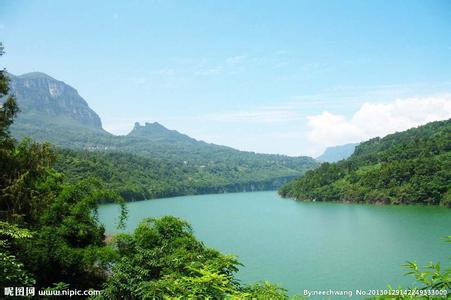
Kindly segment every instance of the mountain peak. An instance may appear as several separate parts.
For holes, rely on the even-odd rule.
[[[16,76],[10,75],[11,82],[10,83],[11,92],[15,95],[21,112],[20,117],[32,116],[38,114],[42,118],[58,119],[70,124],[98,129],[102,129],[100,117],[89,107],[87,103],[78,93],[76,89],[42,72],[32,72]]]
[[[140,122],[135,122],[135,123],[134,127],[137,128],[143,127],[146,128],[157,128],[169,130],[161,124],[157,122],[151,122],[153,123],[145,122],[144,125],[141,125]]]
[[[17,77],[25,79],[44,79],[56,81],[59,81],[47,74],[42,72],[31,72],[16,76]]]
[[[174,130],[170,130],[161,124],[157,122],[151,122],[153,123],[145,122],[144,125],[141,125],[140,122],[135,122],[134,128],[130,134],[135,133],[148,135],[146,134],[153,134],[158,132],[160,133],[164,133],[177,132]]]
[[[326,149],[323,154],[316,158],[318,161],[325,162],[336,162],[347,158],[353,154],[355,147],[360,143],[348,143],[350,144],[339,145],[331,147],[326,148]]]
[[[139,122],[135,122],[134,129],[127,135],[133,137],[143,137],[149,139],[161,141],[171,142],[184,141],[197,141],[191,138],[190,137],[175,130],[171,130],[167,128],[161,124],[157,122],[150,123],[146,121],[143,126]]]

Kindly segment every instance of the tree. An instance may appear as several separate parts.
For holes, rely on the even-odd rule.
[[[114,245],[120,256],[113,267],[111,276],[107,280],[101,297],[113,299],[146,299],[180,297],[191,298],[209,298],[222,299],[227,297],[281,299],[287,298],[286,291],[268,282],[260,283],[250,286],[242,286],[234,276],[240,264],[234,256],[225,255],[215,250],[206,247],[194,237],[191,226],[187,222],[171,216],[167,216],[158,219],[152,218],[144,220],[136,229],[133,234],[122,234],[117,236],[114,241]]]
[[[0,70],[0,99],[6,96],[6,100],[0,105],[0,144],[1,149],[10,148],[12,145],[13,140],[10,136],[8,130],[14,119],[19,110],[14,97],[8,94],[9,90],[9,82],[6,70]],[[1,42],[0,45],[0,56],[4,55],[4,48]]]
[[[0,108],[0,246],[2,285],[19,286],[33,282],[41,288],[63,281],[75,287],[99,287],[105,279],[109,264],[113,260],[114,251],[105,245],[104,227],[97,222],[95,211],[99,202],[114,201],[122,204],[121,224],[126,216],[124,202],[119,195],[104,188],[99,180],[89,178],[75,183],[67,183],[63,175],[52,167],[55,159],[54,150],[49,144],[42,144],[26,139],[20,142],[11,137],[9,129],[19,110],[13,96],[9,95],[7,72],[4,70],[0,72],[0,98],[5,99]],[[4,52],[1,47],[0,55]]]
[[[379,203],[404,204],[414,203],[418,204],[450,206],[449,196],[451,192],[449,183],[451,176],[451,149],[449,141],[451,137],[451,120],[432,122],[420,127],[389,135],[383,138],[372,139],[359,145],[352,156],[345,160],[330,164],[324,163],[318,168],[308,172],[303,176],[283,186],[279,191],[280,195],[301,200],[336,201]]]
[[[30,273],[26,271],[24,266],[10,250],[11,246],[10,242],[15,240],[28,239],[32,237],[31,233],[26,229],[20,228],[14,225],[8,224],[10,223],[0,221],[0,286],[13,286],[19,282],[25,285],[33,285],[35,282]]]

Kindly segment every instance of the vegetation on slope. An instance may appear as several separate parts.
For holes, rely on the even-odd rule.
[[[195,194],[252,191],[259,190],[274,190],[295,177],[298,172],[271,168],[266,169],[259,164],[253,167],[245,166],[230,166],[226,164],[216,164],[204,166],[196,166],[188,163],[151,159],[128,153],[96,151],[59,150],[55,167],[59,171],[65,174],[69,181],[74,182],[87,177],[95,177],[102,181],[106,187],[118,193],[127,200],[137,200]]]
[[[168,129],[157,123],[146,123],[141,126],[138,122],[128,135],[116,136],[104,131],[99,117],[78,94],[74,88],[43,73],[32,73],[19,76],[12,76],[11,81],[12,89],[22,110],[12,128],[13,135],[19,139],[30,137],[39,142],[50,142],[62,149],[69,149],[77,151],[63,151],[61,164],[70,177],[85,177],[80,171],[96,175],[104,174],[104,179],[108,177],[113,178],[113,182],[105,181],[108,187],[122,186],[120,192],[127,200],[189,194],[225,192],[235,191],[276,189],[290,179],[303,174],[307,170],[317,167],[318,163],[310,157],[290,157],[282,155],[261,154],[237,150],[232,148],[199,141],[177,131]],[[131,170],[137,166],[137,162],[150,166],[149,168],[138,167],[139,171]],[[120,161],[120,165],[116,167],[112,159]],[[90,154],[85,151],[96,152]],[[88,161],[81,162],[82,158]]]
[[[94,178],[71,182],[65,181],[64,176],[52,167],[55,157],[50,145],[24,140],[19,143],[12,138],[8,130],[18,110],[14,97],[8,96],[0,107],[0,213],[0,288],[11,287],[35,287],[39,290],[50,287],[55,290],[78,289],[82,290],[101,289],[101,294],[93,298],[102,299],[146,299],[180,297],[191,299],[196,298],[235,299],[288,299],[285,290],[267,281],[248,286],[240,284],[235,275],[240,263],[232,256],[224,255],[196,240],[189,223],[173,217],[145,220],[138,226],[133,234],[122,234],[114,237],[112,243],[106,245],[104,229],[97,221],[95,213],[99,202],[107,200],[115,201],[122,204],[121,222],[126,216],[122,198],[102,185],[101,181]],[[423,271],[411,263],[412,272],[424,289],[449,289],[449,268],[443,272],[437,263]],[[0,71],[0,96],[7,95],[8,86],[4,71]]]
[[[191,227],[188,223],[173,217],[164,217],[159,219],[146,219],[137,227],[132,235],[126,234],[121,234],[115,237],[113,243],[118,255],[116,262],[112,269],[112,274],[106,281],[101,298],[110,299],[160,299],[169,297],[204,298],[223,299],[227,297],[265,299],[282,299],[287,298],[285,291],[277,286],[267,282],[259,283],[249,286],[242,286],[234,276],[240,265],[234,256],[224,255],[213,249],[208,248],[194,238]]]
[[[224,255],[215,250],[208,248],[195,239],[190,226],[185,222],[173,217],[145,220],[132,235],[119,235],[111,245],[106,245],[104,227],[97,222],[95,211],[99,202],[109,200],[124,203],[119,195],[103,187],[100,181],[91,178],[72,183],[64,181],[64,177],[52,167],[55,156],[50,145],[24,140],[19,143],[11,137],[8,130],[18,110],[14,97],[8,96],[0,108],[0,209],[0,287],[35,287],[39,290],[50,287],[57,289],[102,289],[101,299],[139,299],[168,296],[207,297],[224,298],[229,297],[286,298],[286,291],[270,283],[260,283],[250,286],[244,286],[234,277],[240,263],[233,257]],[[6,96],[8,91],[7,79],[4,72],[0,72],[0,96]],[[127,213],[122,205],[121,222]]]
[[[420,127],[389,135],[383,138],[375,138],[360,144],[350,158],[336,163],[323,163],[318,169],[309,171],[302,177],[290,182],[282,187],[278,192],[284,197],[291,197],[299,200],[338,201],[372,203],[413,204],[426,204],[451,206],[451,120],[433,122]]]
[[[72,147],[72,150],[59,148],[56,168],[66,174],[69,179],[77,179],[92,175],[103,180],[106,186],[118,192],[127,200],[135,200],[192,194],[234,192],[264,190],[275,190],[290,180],[317,166],[317,162],[307,157],[290,157],[279,155],[270,155],[239,151],[228,147],[212,145],[189,138],[178,140],[155,139],[151,137],[118,137],[100,131],[74,126],[49,125],[38,128],[23,122],[15,131],[15,135],[23,138],[28,134],[41,140],[60,140],[59,147]],[[18,135],[18,128],[25,131]],[[177,133],[176,138],[183,135]],[[31,128],[24,129],[27,125]]]

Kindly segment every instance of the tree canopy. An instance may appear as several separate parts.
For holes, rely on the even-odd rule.
[[[383,138],[374,138],[357,146],[353,155],[347,159],[334,163],[322,163],[318,169],[311,171],[282,187],[278,192],[285,197],[290,197],[300,200],[335,201],[373,203],[410,204],[421,204],[451,206],[451,120],[434,122],[402,132],[389,135]]]
[[[0,187],[0,287],[33,286],[39,289],[59,288],[97,289],[103,291],[99,298],[112,299],[138,299],[182,296],[193,297],[258,297],[269,294],[276,299],[286,298],[286,290],[267,282],[245,287],[236,279],[236,272],[240,265],[236,258],[209,248],[195,238],[190,225],[186,222],[173,217],[144,220],[132,234],[121,234],[113,238],[113,243],[106,243],[105,229],[97,220],[96,212],[99,202],[114,201],[122,205],[120,224],[125,220],[126,212],[123,198],[112,189],[106,188],[103,180],[97,178],[98,174],[89,168],[83,179],[72,175],[69,179],[54,168],[56,154],[52,145],[37,143],[27,138],[18,143],[8,132],[18,111],[14,97],[8,95],[8,80],[5,71],[0,71],[0,97],[7,97],[0,108],[0,166],[1,172]],[[87,163],[80,162],[81,166],[92,163],[98,159],[105,161],[106,157],[93,155]],[[83,159],[82,153],[65,159]],[[133,166],[148,162],[137,159]],[[68,163],[67,168],[74,167]]]

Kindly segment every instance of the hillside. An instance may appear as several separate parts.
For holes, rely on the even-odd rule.
[[[358,143],[350,143],[348,144],[340,145],[326,148],[326,149],[323,154],[317,157],[316,160],[320,161],[321,162],[336,162],[347,158],[352,155]]]
[[[21,112],[10,130],[18,140],[28,136],[40,142],[47,141],[62,149],[71,149],[64,154],[64,160],[73,167],[67,171],[68,175],[77,177],[105,171],[123,175],[104,179],[112,186],[118,186],[128,179],[126,186],[132,188],[122,192],[131,199],[160,196],[248,190],[276,189],[289,180],[304,173],[308,170],[317,167],[317,162],[309,157],[292,157],[281,155],[261,154],[237,150],[232,148],[199,141],[175,130],[171,130],[156,122],[142,125],[136,123],[132,131],[127,136],[116,136],[102,130],[100,118],[74,88],[43,73],[31,73],[19,76],[10,76],[12,91],[16,97]],[[159,164],[157,169],[141,169],[135,164],[136,160],[147,160],[153,164]],[[163,190],[155,191],[155,183],[167,187]],[[123,162],[120,166],[114,164],[113,160]],[[104,160],[103,164],[90,162]],[[164,172],[160,174],[160,170],[168,170],[169,175]],[[87,170],[90,165],[93,169]]]
[[[282,187],[279,191],[280,195],[301,200],[357,202],[373,203],[410,204],[427,204],[451,206],[451,120],[434,122],[402,132],[389,135],[383,138],[374,138],[357,146],[355,152],[348,159],[335,163],[323,163],[318,169],[307,172],[304,176],[290,182]]]
[[[87,151],[59,150],[55,167],[59,171],[66,175],[70,182],[76,182],[88,177],[93,177],[102,180],[109,189],[115,191],[128,200],[137,200],[186,195],[265,190],[274,190],[293,178],[293,175],[286,176],[284,172],[277,173],[272,171],[264,172],[264,170],[240,169],[233,167],[223,169],[218,173],[210,169],[177,162],[164,161],[147,158],[132,154],[125,153],[98,151]]]

